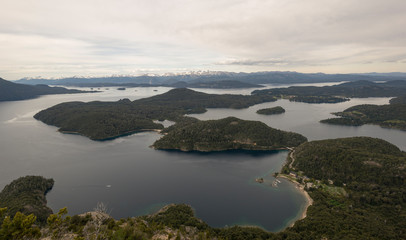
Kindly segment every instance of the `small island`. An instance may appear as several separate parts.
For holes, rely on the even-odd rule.
[[[167,134],[153,144],[154,149],[169,150],[194,151],[208,152],[213,151],[238,150],[249,150],[266,151],[284,149],[297,146],[308,140],[305,137],[296,133],[282,131],[272,128],[261,122],[257,121],[249,121],[243,120],[233,117],[229,117],[220,120],[198,121],[192,124],[180,125],[174,125],[168,129]]]
[[[260,109],[256,112],[257,114],[268,115],[281,114],[285,112],[285,109],[280,106],[276,106],[276,107]]]

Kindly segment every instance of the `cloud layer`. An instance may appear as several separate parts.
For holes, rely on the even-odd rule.
[[[27,0],[23,1],[3,0],[0,9],[0,76],[9,79],[15,79],[27,76],[44,76],[53,77],[81,75],[138,74],[146,72],[162,72],[196,70],[257,71],[280,70],[293,70],[307,72],[379,72],[402,71],[406,68],[406,3],[402,0],[359,0],[355,1],[321,0],[208,0],[204,1],[174,0],[169,1],[157,0],[119,0],[115,1],[97,0],[76,0],[66,1],[44,0]]]

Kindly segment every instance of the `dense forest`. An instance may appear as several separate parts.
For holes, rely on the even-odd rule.
[[[44,223],[49,215],[52,211],[46,204],[45,194],[52,189],[54,183],[54,179],[46,179],[42,177],[38,176],[27,176],[25,177],[21,177],[7,185],[4,188],[0,193],[0,208],[7,207],[7,211],[4,213],[10,216],[14,216],[18,212],[29,214],[33,213],[38,218],[39,222]]]
[[[56,94],[80,93],[86,92],[84,91],[77,90],[62,88],[64,87],[50,87],[46,85],[31,85],[19,84],[4,80],[4,79],[0,78],[0,101],[11,101],[28,99],[37,97],[41,95]]]
[[[388,105],[359,105],[351,107],[347,109],[342,112],[333,113],[341,118],[332,118],[319,121],[322,123],[342,125],[359,126],[365,124],[376,124],[386,128],[391,128],[395,129],[406,130],[406,111],[405,96],[392,99]]]
[[[259,239],[312,239],[406,239],[406,167],[406,153],[401,151],[395,146],[383,140],[365,137],[348,138],[307,142],[302,144],[293,151],[293,158],[289,158],[281,173],[294,173],[298,176],[296,180],[303,183],[313,200],[313,204],[307,209],[307,217],[296,222],[294,226],[277,233],[270,233],[256,227],[245,227],[237,226],[222,228],[213,228],[195,216],[192,208],[184,204],[166,206],[155,214],[118,220],[113,219],[106,214],[107,210],[101,203],[92,212],[67,217],[67,208],[62,209],[57,213],[49,215],[46,225],[38,225],[34,216],[18,213],[12,218],[0,207],[0,239],[17,239],[47,237],[54,239],[70,238],[75,239],[151,239],[160,237],[164,239],[228,239],[232,240]],[[29,178],[22,178],[17,186],[30,185]],[[3,191],[10,193],[10,184]],[[8,201],[6,207],[13,203]],[[31,194],[28,190],[23,194]]]
[[[305,137],[299,134],[274,129],[259,121],[249,121],[243,120],[233,117],[229,117],[220,120],[198,121],[191,124],[181,124],[180,126],[174,125],[167,130],[167,134],[153,144],[153,147],[157,149],[175,149],[185,151],[219,151],[240,149],[249,150],[271,150],[282,149],[288,147],[294,147],[308,140]]]
[[[260,109],[256,112],[257,114],[268,115],[281,114],[285,112],[285,109],[280,106],[276,106],[276,107]]]
[[[394,97],[401,96],[406,94],[406,81],[402,80],[390,81],[383,83],[376,83],[368,81],[359,81],[344,83],[338,85],[318,87],[312,86],[294,86],[286,88],[277,88],[260,90],[256,90],[251,93],[255,95],[271,95],[280,98],[287,98],[291,101],[314,103],[334,103],[346,101],[350,98],[380,97]]]
[[[269,96],[257,96],[235,95],[226,94],[224,95],[208,94],[186,89],[173,89],[166,93],[151,97],[132,101],[125,99],[115,102],[100,102],[98,101],[86,103],[80,102],[71,102],[59,104],[38,113],[33,117],[47,124],[59,127],[60,132],[77,133],[95,140],[105,140],[140,131],[156,129],[162,129],[163,125],[152,122],[155,120],[169,120],[177,122],[185,121],[184,114],[205,112],[207,108],[245,108],[259,103],[266,102],[276,101],[276,98]]]
[[[398,96],[400,97],[393,98],[390,100],[390,104],[406,104],[406,95],[402,95],[404,96]]]
[[[310,194],[315,203],[308,210],[308,217],[303,220],[297,222],[293,228],[287,229],[286,233],[293,234],[307,233],[303,239],[406,239],[406,233],[406,181],[406,153],[401,151],[395,146],[383,140],[366,137],[349,138],[317,141],[305,143],[295,149],[294,156],[293,169],[287,169],[289,165],[285,167],[285,172],[294,171],[304,175],[313,180],[304,180],[315,183],[319,183],[316,188],[309,188]]]

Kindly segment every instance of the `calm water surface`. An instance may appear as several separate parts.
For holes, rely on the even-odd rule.
[[[111,211],[111,215],[117,218],[140,215],[151,213],[169,203],[186,203],[193,206],[197,215],[212,226],[219,227],[236,224],[249,225],[257,225],[271,231],[278,231],[298,217],[305,202],[304,198],[291,183],[283,181],[277,189],[269,186],[273,179],[271,174],[279,170],[287,157],[287,151],[260,153],[251,153],[246,151],[214,153],[184,153],[173,151],[157,151],[148,147],[161,136],[155,133],[141,133],[105,142],[95,142],[81,136],[58,133],[55,127],[48,126],[32,118],[36,112],[61,102],[72,101],[116,101],[123,98],[128,98],[132,100],[166,92],[169,88],[160,87],[150,88],[127,88],[124,92],[111,88],[100,93],[44,96],[33,100],[0,103],[0,189],[18,177],[28,175],[40,175],[55,179],[54,189],[47,195],[48,203],[54,211],[66,206],[71,214],[81,213],[93,209],[99,201],[106,203]],[[321,124],[317,121],[331,116],[330,112],[340,111],[350,106],[363,103],[384,104],[388,102],[389,98],[371,98],[369,99],[354,99],[349,102],[336,104],[315,104],[293,103],[285,100],[257,105],[249,108],[240,110],[222,109],[211,109],[206,113],[192,116],[202,119],[217,119],[229,116],[235,116],[243,119],[260,120],[273,127],[301,133],[311,140],[352,136],[370,136],[383,138],[405,150],[406,132],[384,129],[376,126],[342,127]],[[282,105],[286,110],[286,114],[270,116],[259,115],[255,113],[258,108]],[[231,93],[233,90],[221,90],[203,89],[204,92]],[[264,177],[265,183],[260,185],[254,181],[259,177]],[[251,90],[234,90],[238,93],[248,94]]]

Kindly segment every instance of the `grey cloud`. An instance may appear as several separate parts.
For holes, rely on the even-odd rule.
[[[263,70],[292,67],[287,70],[306,70],[306,66],[321,66],[317,71],[353,71],[364,63],[372,62],[377,64],[367,64],[371,71],[381,62],[385,62],[385,67],[391,67],[389,71],[406,69],[404,57],[406,53],[406,29],[404,25],[406,21],[406,5],[404,0],[360,0],[354,1],[332,0],[249,0],[214,0],[200,1],[178,0],[141,0],[137,1],[125,0],[110,1],[106,0],[77,0],[65,1],[45,0],[25,1],[3,0],[0,13],[0,49],[2,53],[0,63],[15,74],[23,66],[40,66],[44,70],[51,62],[57,62],[60,72],[64,71],[63,64],[67,64],[65,75],[72,71],[72,67],[78,62],[94,71],[104,72],[108,70],[124,71],[117,65],[121,65],[152,69],[205,68],[231,70],[235,67]],[[31,74],[26,69],[24,76]],[[11,37],[13,42],[6,40]],[[335,65],[334,69],[328,67]]]

